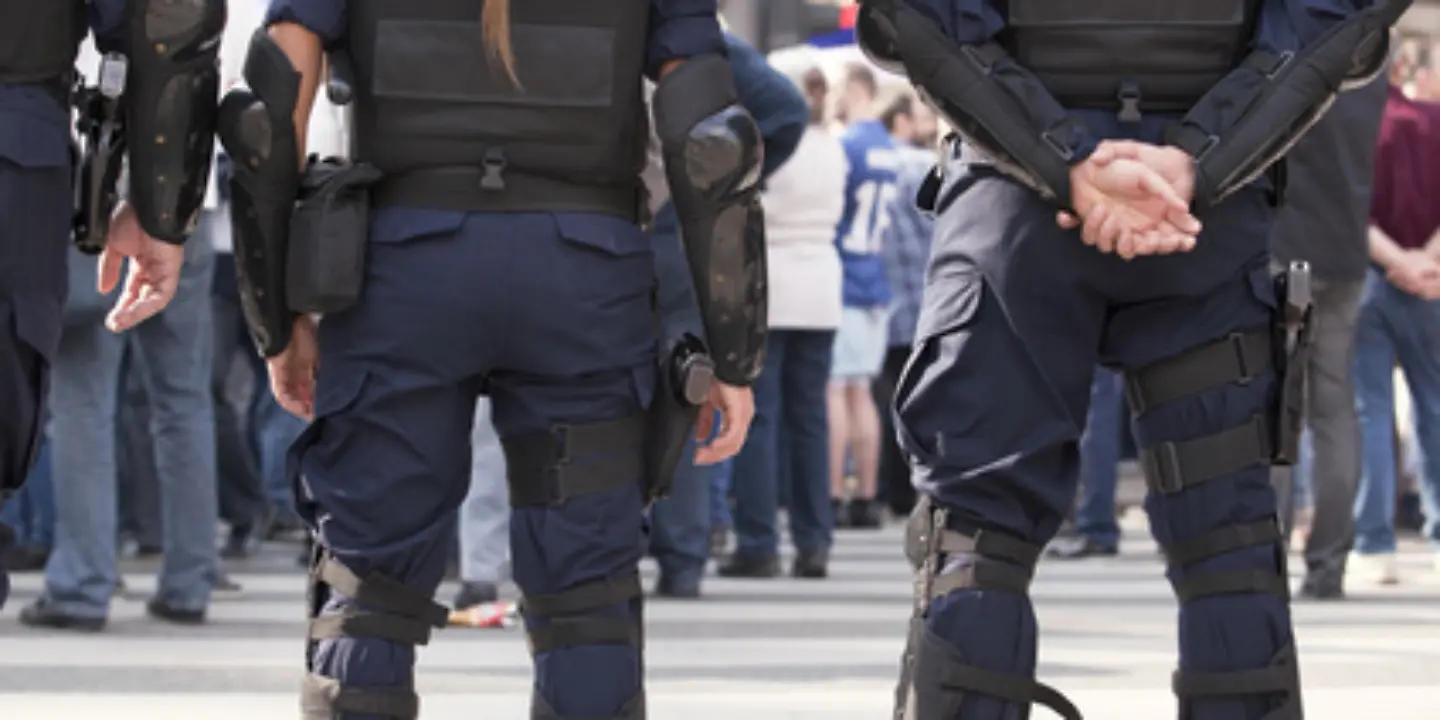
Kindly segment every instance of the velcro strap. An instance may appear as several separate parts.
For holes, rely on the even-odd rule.
[[[1254,70],[1268,76],[1272,76],[1285,66],[1293,58],[1293,54],[1288,52],[1282,54],[1278,54],[1261,51],[1256,51],[1249,54],[1241,63],[1241,67]]]
[[[348,637],[365,637],[382,639],[414,646],[427,645],[431,635],[431,627],[417,620],[397,616],[353,610],[347,610],[343,613],[323,616],[310,620],[309,637],[313,639]]]
[[[1032,577],[1031,571],[998,561],[979,559],[974,563],[959,570],[937,574],[931,582],[931,599],[936,599],[955,591],[968,588],[1000,590],[1022,595],[1027,594]]]
[[[1184,566],[1206,558],[1223,554],[1248,547],[1279,542],[1281,534],[1277,523],[1272,519],[1249,524],[1222,527],[1192,540],[1174,544],[1163,549],[1170,565]]]
[[[375,715],[402,720],[414,720],[419,717],[419,698],[411,688],[398,686],[357,688],[341,686],[337,680],[313,674],[307,675],[302,685],[301,697],[302,715],[308,719],[331,719],[342,713],[351,713],[365,715]]]
[[[1299,688],[1297,667],[1295,663],[1295,651],[1293,645],[1279,651],[1268,667],[1246,671],[1216,672],[1177,671],[1172,675],[1172,686],[1175,694],[1183,698],[1227,696],[1258,695],[1276,693],[1287,693],[1298,696]]]
[[[521,605],[525,612],[544,617],[572,614],[599,607],[627,602],[642,596],[642,589],[639,573],[620,578],[607,579],[585,584],[557,593],[541,595],[528,595],[522,598]]]
[[[1049,686],[1032,679],[995,671],[970,665],[956,665],[949,666],[942,683],[949,690],[966,690],[1019,703],[1041,705],[1048,708],[1066,720],[1084,720],[1077,707],[1062,694]]]
[[[1269,370],[1273,363],[1272,338],[1268,329],[1243,333],[1234,333],[1219,341],[1193,349],[1180,355],[1158,361],[1125,375],[1126,397],[1133,412],[1138,415],[1154,407],[1213,388],[1229,384],[1247,382]]]
[[[1151,489],[1164,494],[1173,494],[1216,477],[1220,477],[1252,467],[1271,464],[1273,454],[1268,424],[1264,415],[1256,415],[1246,424],[1212,435],[1181,442],[1163,442],[1141,451],[1141,459],[1147,483]]]
[[[981,529],[972,535],[951,531],[945,531],[941,534],[939,552],[943,554],[972,553],[987,557],[1005,560],[1032,569],[1038,561],[1041,552],[1041,548],[1014,537],[1000,533]]]
[[[568,647],[594,645],[629,645],[638,647],[640,643],[640,632],[632,620],[615,617],[587,617],[583,618],[559,618],[551,620],[544,627],[533,627],[527,631],[532,655]]]
[[[1182,604],[1202,597],[1237,594],[1268,593],[1288,599],[1289,592],[1287,579],[1272,570],[1244,570],[1242,571],[1225,571],[1198,573],[1173,583],[1174,592]]]
[[[352,571],[328,555],[320,559],[317,574],[320,581],[359,604],[378,610],[424,622],[433,627],[442,628],[448,625],[449,610],[429,598],[378,572],[372,572],[362,581]]]
[[[507,463],[507,475],[511,505],[515,507],[552,506],[562,504],[571,497],[634,486],[638,490],[644,474],[644,446],[646,435],[646,416],[641,414],[615,420],[581,425],[556,425],[549,430],[506,437],[502,441]],[[585,460],[579,468],[571,465],[578,457]]]

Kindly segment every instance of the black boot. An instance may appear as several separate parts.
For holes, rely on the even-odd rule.
[[[825,579],[828,575],[828,549],[808,552],[799,552],[794,560],[791,571],[792,577],[806,579]]]
[[[863,529],[877,529],[883,526],[881,507],[874,499],[857,499],[852,501],[849,506],[849,527]]]
[[[85,617],[70,615],[62,612],[42,597],[20,611],[19,618],[21,623],[29,627],[64,630],[74,630],[88,632],[98,632],[104,629],[106,622],[105,617]]]
[[[717,567],[717,573],[720,577],[761,579],[777,577],[780,573],[778,557],[773,555],[765,556],[757,556],[735,553]]]

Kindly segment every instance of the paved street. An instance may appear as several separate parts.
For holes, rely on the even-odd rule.
[[[709,581],[705,600],[652,602],[648,610],[651,717],[660,720],[883,720],[888,711],[908,603],[909,579],[899,550],[900,529],[879,533],[842,533],[830,581]],[[295,717],[295,689],[301,650],[301,577],[280,548],[233,570],[246,592],[213,605],[213,624],[192,631],[159,625],[143,617],[143,598],[153,586],[145,565],[126,565],[132,595],[114,606],[111,629],[101,636],[31,632],[14,623],[15,609],[39,591],[38,575],[18,578],[18,599],[0,618],[0,719],[229,720]],[[1041,677],[1071,694],[1091,720],[1157,720],[1175,716],[1167,678],[1174,663],[1173,604],[1153,548],[1133,512],[1123,558],[1073,564],[1046,562],[1034,587],[1043,627]],[[1404,556],[1405,583],[1397,588],[1352,587],[1354,603],[1297,605],[1309,720],[1434,720],[1434,696],[1440,686],[1440,582],[1421,547],[1409,545]],[[528,692],[528,661],[519,631],[446,630],[424,651],[420,676],[426,720],[522,720]]]

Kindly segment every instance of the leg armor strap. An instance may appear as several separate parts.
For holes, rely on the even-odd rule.
[[[1187,707],[1183,699],[1206,696],[1276,695],[1278,699],[1274,708],[1261,720],[1303,720],[1300,698],[1300,681],[1295,647],[1291,645],[1280,650],[1267,667],[1256,670],[1229,672],[1176,671],[1172,680],[1173,691],[1181,700],[1181,708]],[[1191,720],[1183,709],[1180,720]]]
[[[606,579],[580,585],[558,593],[525,596],[520,605],[528,615],[544,619],[544,624],[529,624],[527,635],[532,655],[569,647],[591,645],[628,645],[639,647],[643,645],[642,630],[636,619],[590,614],[586,611],[636,601],[643,595],[638,573],[618,579]]]
[[[321,554],[312,572],[312,580],[352,599],[356,605],[372,608],[378,612],[349,608],[335,615],[321,615],[313,600],[309,634],[310,639],[348,637],[371,637],[415,646],[428,644],[432,628],[442,628],[447,625],[449,610],[398,582],[379,573],[371,573],[363,580],[333,558]]]
[[[562,504],[570,497],[612,490],[632,486],[639,490],[645,475],[645,444],[647,436],[647,415],[641,414],[616,420],[576,425],[557,425],[547,430],[501,438],[508,469],[507,476],[511,505],[515,507],[554,507]],[[573,463],[576,456],[588,459],[577,468]]]
[[[1274,361],[1273,338],[1269,328],[1243,333],[1234,333],[1219,341],[1193,349],[1183,354],[1155,362],[1126,376],[1126,396],[1133,413],[1139,415],[1154,407],[1215,387],[1252,380],[1270,369]]]
[[[302,716],[303,720],[332,720],[344,713],[375,715],[403,720],[414,720],[419,717],[419,698],[409,687],[378,687],[364,688],[344,687],[336,680],[309,673],[302,684],[301,696]]]

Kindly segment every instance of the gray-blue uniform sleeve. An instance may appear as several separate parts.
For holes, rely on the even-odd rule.
[[[271,0],[265,21],[266,26],[282,22],[287,22],[297,24],[312,32],[320,38],[325,47],[329,48],[340,42],[344,37],[347,24],[346,0]]]
[[[663,65],[669,61],[709,54],[724,54],[725,47],[717,14],[717,0],[650,0],[649,24],[647,33],[646,76],[656,81]]]

